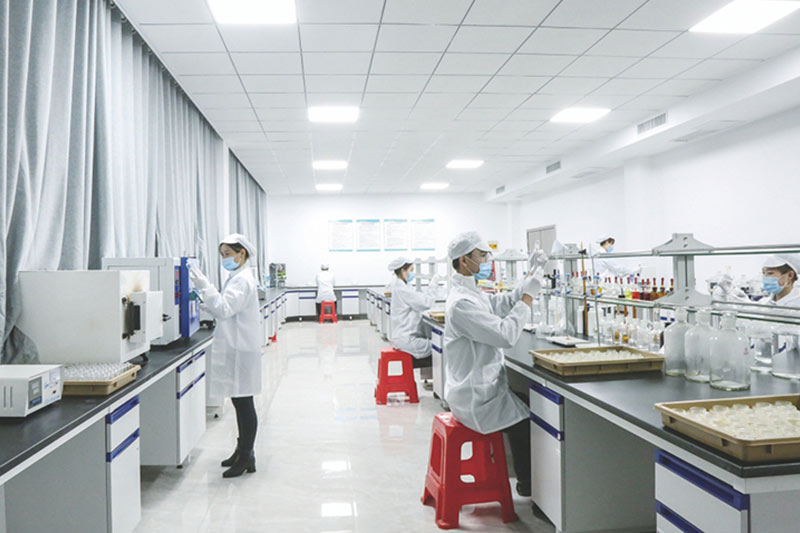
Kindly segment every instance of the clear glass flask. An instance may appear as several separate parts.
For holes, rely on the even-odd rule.
[[[775,334],[777,348],[773,358],[773,367],[771,372],[773,376],[788,379],[800,379],[800,334],[795,327],[784,327],[783,330]]]
[[[721,329],[714,332],[710,339],[710,384],[712,388],[731,391],[738,390],[746,390],[750,388],[749,352],[750,342],[744,334],[736,329],[736,314],[732,312],[725,312],[721,320]]]
[[[709,344],[710,338],[714,331],[710,324],[711,318],[711,311],[708,309],[701,309],[696,314],[696,325],[692,326],[685,334],[685,353],[686,365],[685,378],[691,381],[702,382],[708,382],[710,370],[709,365]]]
[[[686,307],[678,307],[675,312],[675,322],[667,327],[664,333],[665,374],[669,376],[683,376],[686,370],[685,347],[685,338],[687,331],[692,327],[687,321],[688,313]]]
[[[766,323],[753,321],[747,326],[747,334],[750,340],[750,369],[755,372],[764,373],[772,372],[773,362],[773,354],[774,348],[773,337],[774,327]]]

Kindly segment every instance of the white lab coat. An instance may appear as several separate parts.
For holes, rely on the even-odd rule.
[[[390,284],[390,290],[392,294],[391,307],[391,329],[392,335],[390,340],[394,348],[410,353],[414,358],[424,358],[431,355],[431,340],[421,335],[419,326],[422,319],[422,313],[430,308],[434,304],[436,287],[432,285],[427,288],[425,292],[419,292],[400,279],[396,277],[394,282]]]
[[[530,309],[521,299],[521,285],[510,293],[489,295],[480,290],[472,276],[468,277],[455,273],[452,278],[452,287],[447,299],[443,350],[446,367],[445,399],[457,420],[477,432],[487,434],[501,430],[528,418],[528,407],[510,390],[504,364],[503,350],[513,347],[522,333],[524,324],[530,319]]]
[[[200,294],[203,300],[202,307],[217,320],[210,363],[210,395],[218,397],[243,397],[261,393],[262,388],[261,367],[261,350],[263,327],[259,306],[256,281],[253,268],[245,265],[232,273],[223,285],[221,294],[214,286],[202,290]]]
[[[619,260],[608,258],[604,258],[603,255],[609,253],[604,248],[597,243],[591,243],[587,251],[590,257],[594,257],[594,267],[595,273],[599,273],[602,278],[609,276],[624,277],[632,276],[638,273],[639,269],[625,264]],[[586,267],[588,271],[592,267],[591,259],[588,259]]]
[[[755,303],[773,306],[777,308],[784,307],[796,307],[800,308],[800,288],[794,287],[791,292],[779,300],[775,301],[775,295],[770,295],[763,297]],[[800,311],[789,310],[784,313],[789,314],[796,314],[800,315]]]
[[[327,302],[335,302],[336,298],[334,290],[334,275],[329,271],[321,271],[316,277],[317,290],[316,303]]]

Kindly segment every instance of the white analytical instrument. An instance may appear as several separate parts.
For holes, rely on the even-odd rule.
[[[39,365],[25,364],[9,365],[0,365],[0,418],[11,417],[24,417],[60,400],[62,396],[63,384],[61,369],[61,365]]]
[[[150,341],[162,336],[162,296],[160,291],[149,291],[149,272],[145,271],[78,270],[72,271],[28,271],[19,273],[22,310],[17,327],[36,344],[40,363],[116,363],[125,362],[150,350]]]

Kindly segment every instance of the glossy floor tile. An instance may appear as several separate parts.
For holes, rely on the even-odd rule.
[[[148,467],[142,468],[142,518],[138,532],[347,532],[439,532],[434,522],[434,509],[420,503],[428,459],[432,416],[443,409],[431,392],[419,387],[419,405],[392,400],[388,406],[375,406],[373,395],[379,349],[389,346],[366,320],[321,325],[307,322],[285,324],[278,334],[278,342],[264,349],[264,393],[255,399],[259,415],[259,432],[256,446],[257,472],[234,479],[222,479],[219,462],[230,454],[235,444],[235,415],[229,403],[219,419],[209,418],[207,432],[182,469]],[[528,499],[514,498],[519,522],[502,524],[499,504],[464,506],[459,517],[462,531],[517,531],[554,532],[553,526],[533,514]]]

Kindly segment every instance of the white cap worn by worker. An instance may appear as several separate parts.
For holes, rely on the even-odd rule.
[[[238,233],[234,233],[229,235],[220,241],[220,245],[223,244],[238,244],[242,246],[247,250],[249,259],[255,262],[256,258],[256,249],[254,245],[243,235]]]
[[[321,265],[321,270],[327,270],[329,269],[329,265],[324,263],[322,264]]]
[[[404,257],[403,255],[392,260],[388,265],[388,270],[393,272],[398,269],[402,267],[406,264],[413,262]]]
[[[596,243],[601,244],[609,239],[613,239],[613,237],[609,234],[604,234],[595,240]]]
[[[490,252],[491,249],[486,241],[475,231],[458,234],[448,245],[448,255],[450,259],[457,259],[470,253],[475,249],[485,252]]]
[[[796,254],[773,254],[765,257],[761,267],[768,268],[775,268],[787,265],[790,267],[800,276],[800,255]]]

